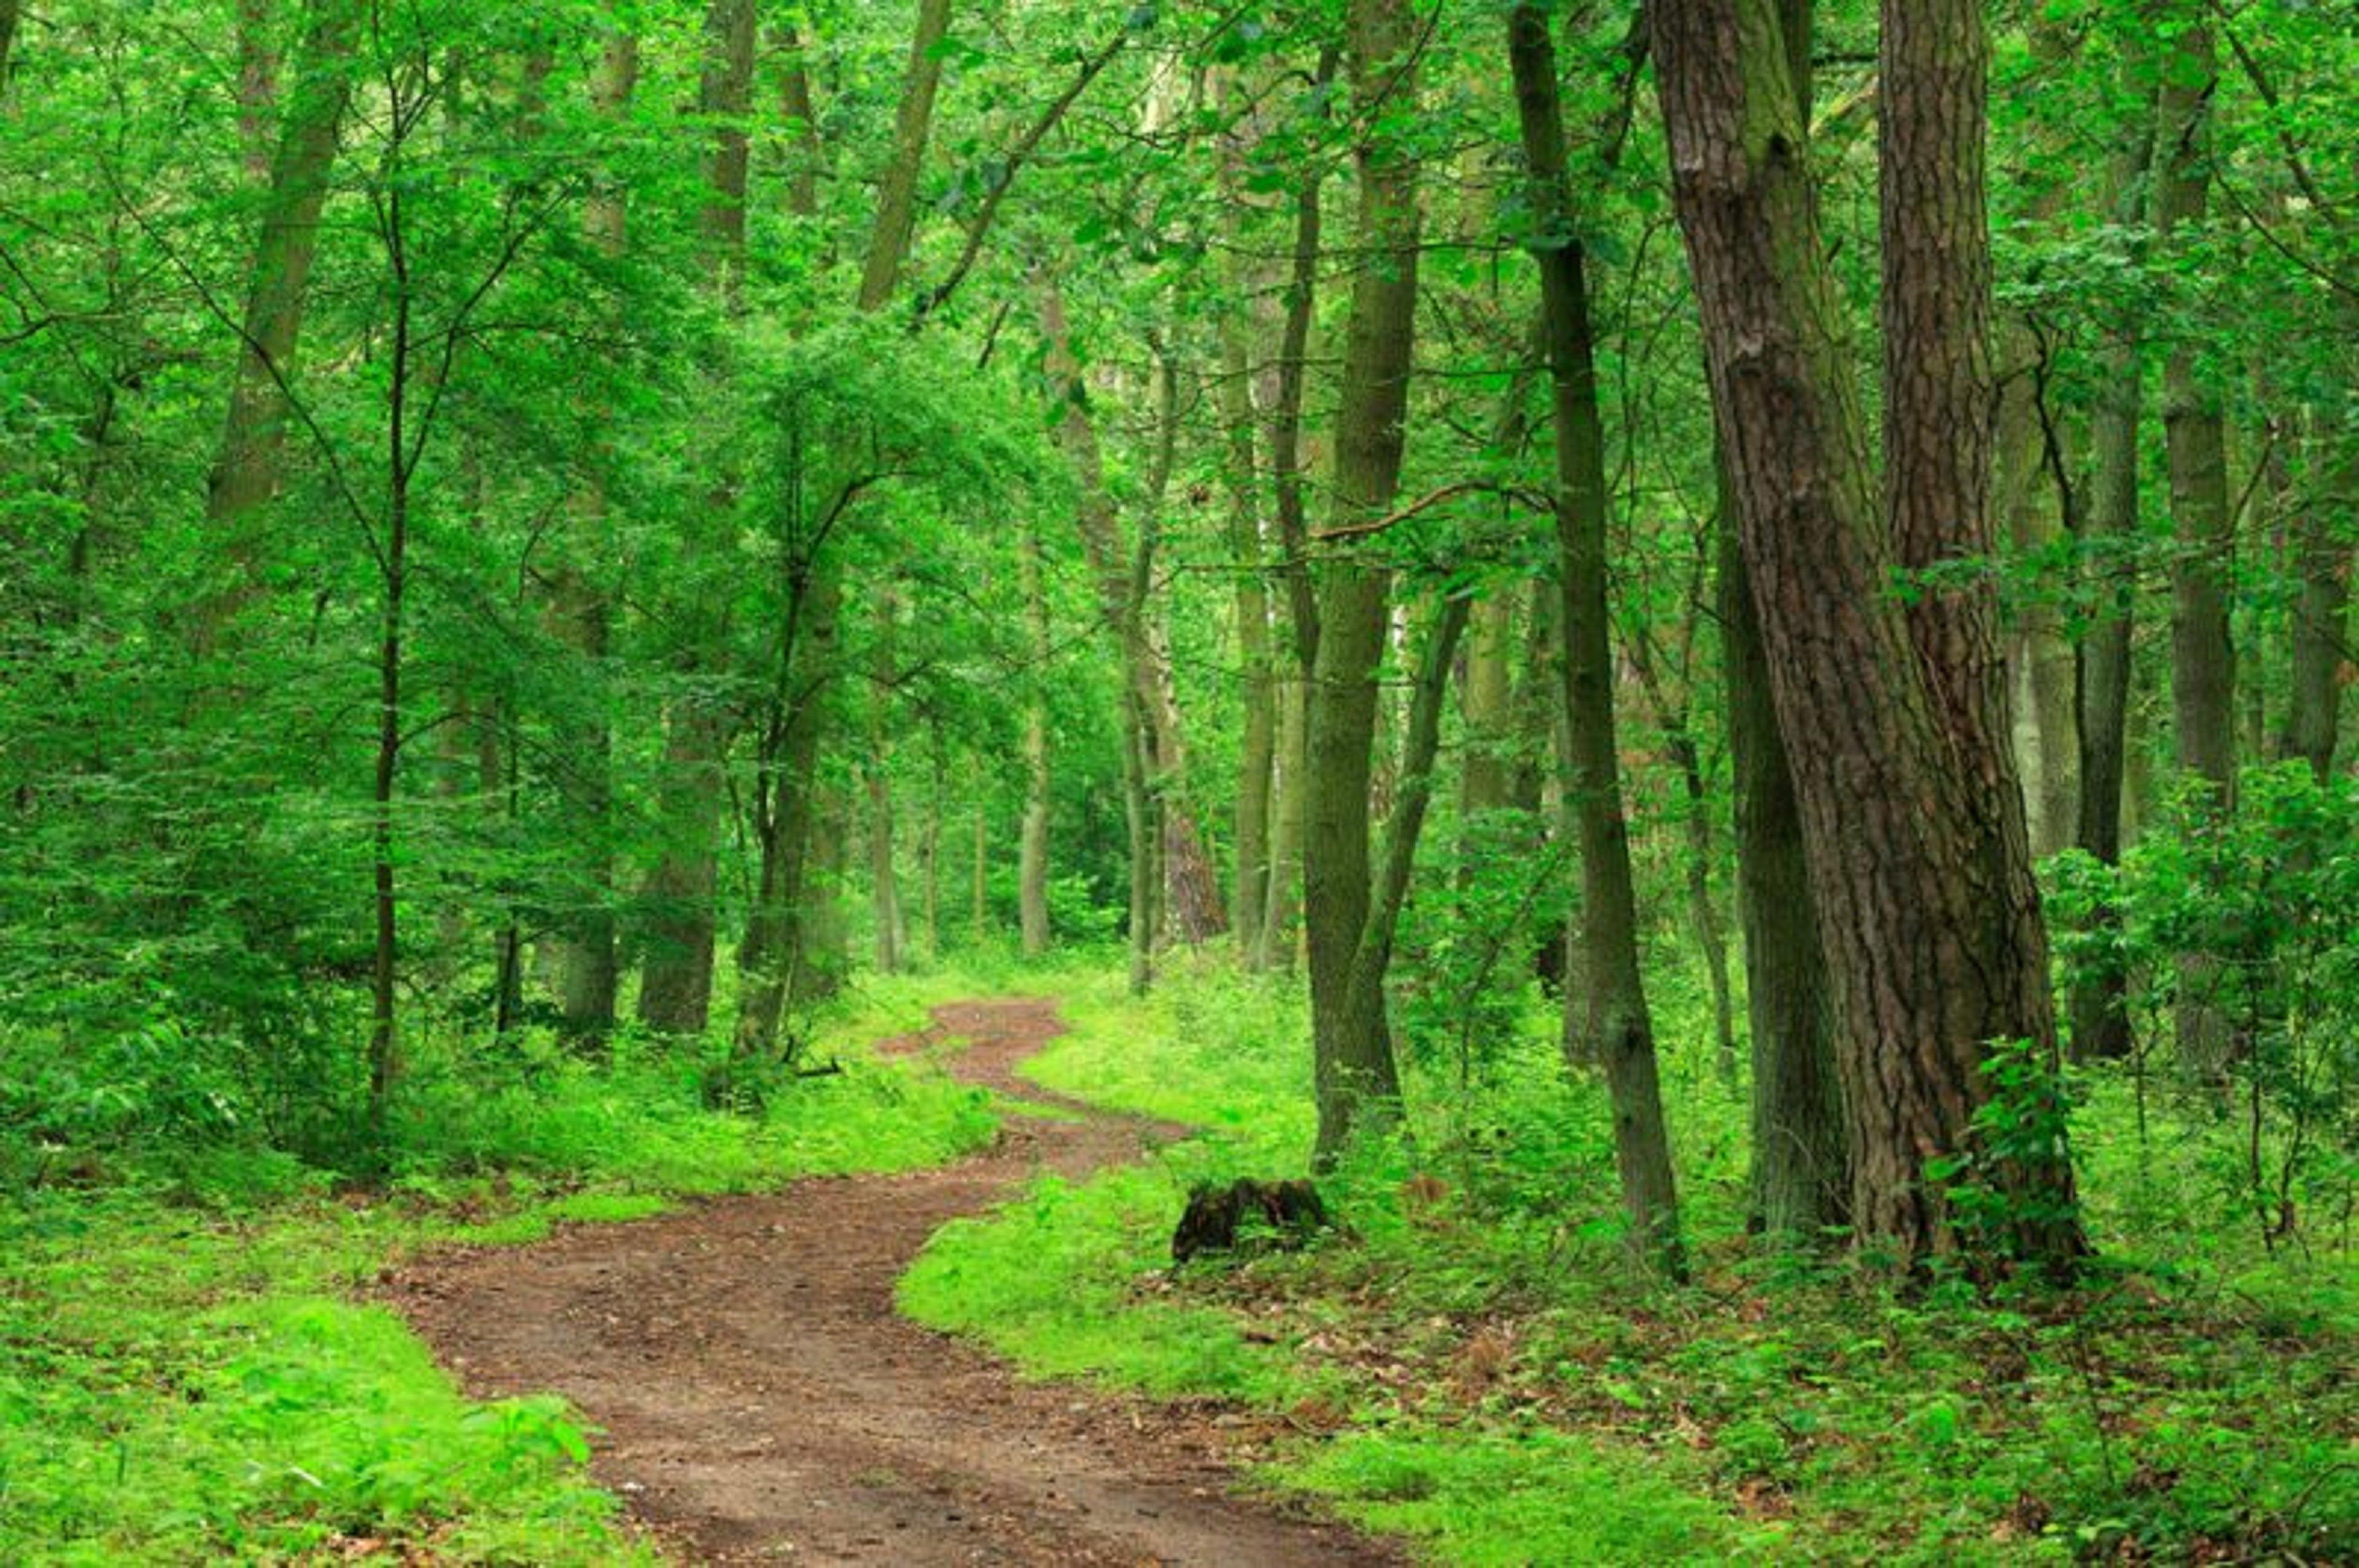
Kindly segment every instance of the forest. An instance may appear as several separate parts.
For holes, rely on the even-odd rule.
[[[2359,9],[2293,0],[0,0],[0,1558],[12,1563],[1002,1563],[2359,1562],[2359,754],[2343,697],[2359,675]]]

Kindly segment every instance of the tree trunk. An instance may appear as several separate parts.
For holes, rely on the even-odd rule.
[[[565,791],[570,842],[581,851],[580,885],[563,925],[559,1002],[570,1033],[593,1042],[603,1040],[614,1025],[619,971],[614,903],[612,738],[606,667],[612,611],[596,576],[608,553],[606,537],[607,498],[603,469],[613,455],[601,441],[589,456],[591,470],[577,496],[571,539],[552,582],[549,621],[558,641],[580,655],[591,697],[576,721],[560,725],[558,751],[572,782]],[[610,124],[625,118],[639,72],[638,39],[619,32],[605,42],[591,87],[593,110]],[[619,193],[601,190],[587,202],[584,222],[592,244],[611,260],[622,257],[626,244],[626,210]]]
[[[2234,811],[2236,752],[2234,652],[2231,637],[2229,593],[2234,578],[2234,521],[2220,394],[2199,371],[2193,344],[2181,340],[2164,362],[2163,412],[2173,532],[2171,662],[2177,760],[2182,773],[2206,785],[2205,811]],[[2169,46],[2158,101],[2157,232],[2164,245],[2198,241],[2208,218],[2212,159],[2211,103],[2218,81],[2212,38],[2202,7],[2190,2],[2183,7],[2186,25]],[[2226,1015],[2212,997],[2220,978],[2216,963],[2190,955],[2180,965],[2180,995],[2173,1020],[2180,1065],[2192,1076],[2210,1082],[2224,1073],[2232,1049]]]
[[[358,17],[353,0],[318,0],[310,8],[297,82],[280,127],[240,326],[241,346],[223,431],[209,473],[206,515],[236,574],[233,583],[197,607],[195,642],[201,652],[211,648],[251,592],[265,553],[260,515],[277,492],[283,465],[287,422],[293,413],[289,398],[321,217],[329,191],[345,106]]]
[[[236,17],[238,134],[243,163],[249,181],[255,189],[266,191],[270,186],[277,101],[278,56],[273,41],[275,0],[237,0]],[[16,0],[8,0],[0,11],[0,79],[4,79],[7,36],[15,29]]]
[[[1515,625],[1515,600],[1504,592],[1486,595],[1473,609],[1466,654],[1462,710],[1465,730],[1465,754],[1461,775],[1460,806],[1463,825],[1470,832],[1477,829],[1484,815],[1513,806],[1513,748],[1515,744],[1512,679]]]
[[[1385,1014],[1382,974],[1370,985],[1354,984],[1353,968],[1370,928],[1369,795],[1378,671],[1388,623],[1388,572],[1344,546],[1319,567],[1316,648],[1308,716],[1305,883],[1319,1127],[1314,1160],[1330,1165],[1359,1130],[1385,1128],[1398,1117],[1398,1078]],[[1382,126],[1413,124],[1417,116],[1416,31],[1404,0],[1352,0],[1348,9],[1348,71],[1355,110],[1377,120],[1354,149],[1360,194],[1356,257],[1336,436],[1333,517],[1345,527],[1380,517],[1396,492],[1402,460],[1414,336],[1420,220],[1417,162],[1408,142]]]
[[[917,189],[930,133],[933,105],[941,73],[941,59],[951,13],[951,0],[919,0],[917,24],[897,116],[894,156],[878,194],[875,223],[864,267],[858,302],[863,312],[879,310],[890,301],[898,283],[913,231]]]
[[[1432,778],[1453,661],[1468,620],[1469,603],[1462,598],[1446,598],[1440,603],[1427,637],[1411,692],[1394,807],[1387,819],[1371,890],[1368,913],[1346,980],[1344,1011],[1358,1026],[1389,1044],[1384,989],[1400,914],[1406,903],[1419,841],[1432,793]]]
[[[717,839],[723,799],[723,718],[706,696],[691,692],[674,697],[666,720],[666,744],[657,805],[667,838],[640,898],[647,910],[646,950],[636,1013],[642,1025],[659,1033],[690,1035],[703,1032],[709,1017],[715,939],[713,901],[717,884]]]
[[[708,1022],[716,938],[719,826],[729,733],[725,717],[709,696],[690,690],[677,697],[667,722],[664,783],[658,794],[668,841],[644,896],[655,906],[638,1007],[641,1022],[662,1033],[701,1033]],[[699,224],[706,250],[709,288],[726,314],[741,308],[750,149],[745,120],[750,112],[756,24],[755,0],[710,0],[698,106],[713,126],[705,159],[705,194]],[[713,635],[701,627],[691,633],[685,673],[692,682],[703,671]],[[734,477],[723,475],[714,483],[710,512],[724,518],[734,506]]]
[[[1222,402],[1228,456],[1226,476],[1231,488],[1230,539],[1235,584],[1234,602],[1244,714],[1236,797],[1230,925],[1240,958],[1247,968],[1261,966],[1261,928],[1269,897],[1272,780],[1277,747],[1276,675],[1263,554],[1250,373],[1242,324],[1233,314],[1223,321]]]
[[[2086,564],[2092,615],[2076,650],[2075,689],[2079,754],[2076,845],[2104,865],[2117,866],[2121,853],[2133,661],[2132,634],[2136,603],[2134,568],[2140,517],[2138,431],[2143,417],[2145,360],[2136,312],[2125,308],[2106,333],[2093,395],[2090,432],[2093,466],[2081,554]],[[2150,66],[2141,55],[2124,62],[2125,87],[2140,95],[2140,112],[2124,132],[2109,172],[2110,218],[2125,231],[2142,227],[2148,211],[2146,190],[2154,137]],[[2073,1054],[2079,1061],[2127,1059],[2133,1048],[2126,1002],[2126,977],[2115,971],[2076,979],[2068,1001]],[[2107,909],[2097,919],[2110,924],[2117,916]]]
[[[2312,439],[2325,480],[2323,493],[2305,497],[2294,528],[2293,546],[2299,585],[2293,610],[2290,654],[2290,695],[2281,737],[2283,753],[2308,762],[2320,784],[2331,780],[2338,745],[2342,687],[2354,637],[2350,606],[2354,548],[2351,520],[2359,514],[2359,429],[2348,417],[2323,421],[2321,434]],[[2343,299],[2336,311],[2346,336],[2359,336],[2359,310]]]
[[[973,825],[971,916],[973,939],[980,943],[989,926],[988,879],[989,864],[987,818],[981,798],[979,780]]]
[[[2002,1159],[1981,1149],[1973,1118],[1994,1089],[1983,1070],[1992,1042],[2026,1041],[2043,1062],[2054,1052],[2045,939],[2011,766],[1988,596],[1961,589],[1903,611],[1887,592],[1894,569],[1988,548],[1984,501],[1991,401],[1974,334],[1988,312],[1981,164],[1984,38],[1973,0],[1891,0],[1884,16],[1883,119],[1886,193],[1888,423],[1894,429],[1891,518],[1880,515],[1865,419],[1840,331],[1842,315],[1821,238],[1795,73],[1775,0],[1654,0],[1654,42],[1680,214],[1693,272],[1780,731],[1787,739],[1834,1005],[1853,1168],[1853,1221],[1862,1241],[1911,1261],[1941,1253],[2063,1263],[2082,1252],[2067,1155],[2056,1145]],[[1964,1159],[2006,1197],[1989,1229],[1967,1233],[1929,1163]]]
[[[824,732],[824,696],[834,678],[842,577],[831,557],[802,555],[789,574],[786,624],[758,760],[753,816],[759,857],[756,895],[739,955],[739,1012],[734,1033],[734,1054],[741,1061],[766,1061],[775,1058],[782,1012],[808,965],[814,898],[812,816],[817,809],[820,752]]]
[[[897,595],[889,589],[881,596],[875,664],[870,753],[865,769],[865,788],[869,809],[868,835],[875,965],[882,974],[898,973],[903,963],[903,917],[897,886],[895,807],[891,771],[894,752],[891,705],[898,680],[895,630],[898,613]]]
[[[1043,957],[1052,939],[1048,896],[1051,795],[1051,767],[1045,691],[1052,652],[1051,630],[1044,582],[1041,542],[1036,530],[1026,535],[1021,566],[1034,666],[1027,698],[1025,745],[1026,787],[1019,852],[1019,913],[1021,952],[1027,959]]]
[[[1296,957],[1299,892],[1302,884],[1307,727],[1309,687],[1303,673],[1288,665],[1275,684],[1278,730],[1275,752],[1266,905],[1259,925],[1258,969],[1289,969]]]
[[[1298,918],[1305,872],[1302,849],[1307,838],[1310,695],[1318,638],[1318,611],[1310,567],[1301,434],[1310,338],[1315,320],[1321,253],[1323,161],[1314,160],[1294,191],[1295,222],[1267,422],[1274,519],[1277,525],[1290,659],[1279,659],[1284,670],[1276,691],[1278,733],[1276,746],[1268,892],[1260,927],[1261,968],[1289,968],[1300,941]],[[1323,119],[1325,93],[1340,64],[1340,49],[1323,49],[1311,77]]]
[[[1752,1065],[1750,1198],[1754,1222],[1770,1238],[1812,1245],[1848,1219],[1850,1176],[1831,1003],[1791,770],[1774,711],[1767,659],[1732,514],[1724,519],[1719,590],[1733,767],[1739,907],[1745,942]]]
[[[1584,257],[1572,228],[1554,45],[1546,11],[1527,3],[1509,15],[1508,45],[1538,241],[1532,245],[1546,303],[1557,462],[1555,504],[1566,647],[1564,704],[1573,747],[1567,793],[1582,850],[1589,1037],[1604,1066],[1612,1106],[1617,1162],[1634,1253],[1646,1264],[1675,1278],[1685,1271],[1676,1195],[1650,1018],[1639,964],[1636,906],[1620,784],[1607,584],[1608,493]]]

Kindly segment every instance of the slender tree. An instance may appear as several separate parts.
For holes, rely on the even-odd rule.
[[[1382,1128],[1397,1116],[1399,1085],[1384,1000],[1381,961],[1389,957],[1390,934],[1371,925],[1370,826],[1372,753],[1378,706],[1376,676],[1389,625],[1389,572],[1353,541],[1329,551],[1317,564],[1316,640],[1308,713],[1304,897],[1312,1004],[1319,1162],[1332,1162],[1362,1128]],[[1381,515],[1396,492],[1402,460],[1415,326],[1419,230],[1419,170],[1412,146],[1396,128],[1414,119],[1418,95],[1413,17],[1401,0],[1351,0],[1345,55],[1354,110],[1368,124],[1354,157],[1360,196],[1356,253],[1335,444],[1334,514],[1337,528],[1362,526]],[[1353,982],[1364,952],[1380,966],[1373,984]]]
[[[1608,491],[1585,259],[1571,220],[1555,49],[1547,12],[1537,5],[1518,5],[1508,20],[1508,46],[1537,238],[1531,243],[1545,297],[1557,460],[1555,503],[1563,622],[1567,632],[1564,698],[1572,763],[1566,794],[1582,850],[1586,998],[1567,1003],[1588,1008],[1584,1032],[1591,1054],[1603,1065],[1612,1103],[1617,1162],[1635,1249],[1643,1260],[1674,1277],[1685,1269],[1650,1014],[1639,964],[1636,903],[1620,781],[1607,587]]]

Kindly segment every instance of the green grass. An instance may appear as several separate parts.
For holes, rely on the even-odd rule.
[[[996,1123],[986,1097],[927,1068],[874,1060],[861,1044],[920,1020],[921,991],[882,988],[831,1027],[820,1052],[843,1057],[844,1074],[781,1085],[759,1115],[723,1115],[702,1107],[696,1055],[624,1045],[612,1070],[596,1070],[544,1048],[472,1080],[427,1055],[405,1107],[393,1180],[354,1191],[263,1149],[228,1149],[143,1165],[118,1155],[110,1185],[27,1185],[0,1205],[0,1560],[14,1564],[272,1561],[415,1550],[451,1563],[626,1563],[654,1560],[586,1476],[583,1426],[556,1400],[468,1402],[397,1318],[365,1298],[380,1271],[412,1250],[444,1241],[522,1242],[561,1224],[627,1220],[660,1211],[678,1196],[771,1187],[796,1176],[939,1163],[987,1140]]]
[[[1514,1568],[1538,1563],[1653,1564],[1725,1562],[1735,1556],[1773,1551],[1780,1533],[1770,1528],[1738,1528],[1719,1508],[1666,1478],[1661,1460],[1544,1429],[1468,1431],[1408,1427],[1348,1433],[1274,1472],[1280,1487],[1329,1498],[1344,1516],[1370,1529],[1411,1536],[1436,1558],[1477,1568]]]
[[[1552,1018],[1538,1009],[1462,1076],[1452,1054],[1407,1040],[1416,1145],[1365,1150],[1326,1184],[1355,1234],[1301,1254],[1172,1271],[1167,1243],[1190,1180],[1299,1172],[1310,1141],[1308,1033],[1298,991],[1227,974],[1214,958],[1171,971],[1150,999],[1130,1000],[1115,976],[1062,978],[1071,1033],[1027,1070],[1065,1093],[1209,1129],[1152,1162],[1078,1185],[1044,1182],[993,1216],[942,1231],[902,1283],[903,1306],[924,1323],[976,1336],[1039,1375],[1082,1376],[1160,1395],[1234,1399],[1308,1434],[1276,1445],[1269,1484],[1323,1496],[1372,1527],[1412,1534],[1438,1562],[1701,1562],[1742,1554],[1919,1563],[2004,1563],[2111,1555],[2359,1558],[2359,1267],[2322,1232],[2312,1251],[2267,1248],[2228,1200],[2236,1152],[2232,1123],[2150,1103],[2141,1119],[2129,1084],[2093,1080],[2074,1124],[2092,1225],[2108,1261],[2078,1294],[1979,1301],[1961,1289],[1908,1294],[1855,1264],[1758,1254],[1742,1235],[1745,1101],[1712,1072],[1702,992],[1669,974],[1657,1001],[1697,1281],[1670,1290],[1632,1277],[1625,1259],[1604,1103],[1556,1068]],[[1406,1201],[1412,1171],[1442,1178],[1440,1204]]]

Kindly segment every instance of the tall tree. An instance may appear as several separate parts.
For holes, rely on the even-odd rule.
[[[239,326],[240,350],[224,423],[209,476],[205,514],[234,570],[234,578],[196,609],[195,640],[200,649],[211,646],[248,596],[264,558],[263,514],[280,485],[296,366],[323,209],[330,193],[341,130],[351,90],[352,59],[360,20],[356,0],[315,0],[308,8],[295,85],[283,114]]]
[[[1987,548],[1988,367],[1987,244],[1981,183],[1984,39],[1979,5],[1964,0],[1886,5],[1881,49],[1885,160],[1886,235],[1890,516],[1876,502],[1876,468],[1842,335],[1784,17],[1776,0],[1655,0],[1650,17],[1674,178],[1781,733],[1788,741],[1834,1003],[1853,1171],[1853,1220],[1863,1240],[1912,1260],[1938,1254],[2008,1255],[2060,1265],[2082,1249],[2065,1150],[1985,1151],[1974,1119],[1994,1089],[1984,1070],[1993,1042],[2025,1041],[2044,1060],[2055,1050],[2044,935],[2009,753],[1988,589],[1961,586],[1904,608],[1891,589],[1895,572]],[[1976,1175],[2007,1195],[1993,1234],[1966,1233],[1931,1163],[1972,1161]],[[1900,343],[1930,356],[1911,365]]]
[[[613,455],[604,443],[594,443],[589,457],[590,470],[577,493],[571,535],[550,578],[549,618],[554,635],[583,661],[587,700],[565,725],[558,749],[581,861],[581,885],[560,925],[559,999],[569,1029],[593,1041],[603,1037],[614,1026],[620,974],[614,911],[613,741],[607,665],[611,653],[613,609],[600,579],[605,555],[609,499],[605,473]],[[604,39],[590,86],[593,112],[608,125],[618,125],[628,116],[641,60],[636,35],[617,31]],[[584,226],[592,244],[610,263],[619,262],[626,247],[628,214],[624,193],[610,187],[595,190],[586,204]]]
[[[703,606],[686,606],[681,687],[667,714],[661,816],[668,841],[645,892],[651,910],[638,1007],[640,1022],[662,1033],[698,1033],[706,1026],[711,1000],[715,941],[718,844],[729,724],[713,687],[712,663],[719,628],[703,625]],[[750,152],[746,118],[750,112],[757,30],[755,0],[712,0],[705,16],[703,57],[698,106],[708,133],[700,226],[710,292],[726,315],[742,307]],[[712,512],[724,517],[734,505],[736,479],[724,473],[713,479]]]
[[[2199,360],[2199,346],[2182,334],[2165,359],[2162,408],[2173,533],[2171,664],[2177,758],[2182,773],[2204,791],[2203,811],[2233,811],[2236,764],[2235,652],[2231,633],[2231,590],[2234,571],[2234,525],[2221,393]],[[2174,31],[2166,48],[2158,105],[2156,218],[2158,241],[2185,254],[2200,243],[2209,216],[2217,64],[2207,5],[2190,2],[2165,7]],[[2181,1065],[2198,1077],[2213,1078],[2224,1070],[2231,1047],[2226,1016],[2212,994],[2221,981],[2216,964],[2192,955],[2181,962],[2175,1030]]]
[[[1382,1127],[1397,1117],[1399,1086],[1381,984],[1391,935],[1372,926],[1369,833],[1373,744],[1378,704],[1376,677],[1389,626],[1389,572],[1353,541],[1328,552],[1317,564],[1316,643],[1308,713],[1304,894],[1319,1117],[1316,1158],[1330,1163],[1363,1127]],[[1420,218],[1418,162],[1406,129],[1419,103],[1416,37],[1409,8],[1399,0],[1352,0],[1347,11],[1345,57],[1353,108],[1365,127],[1353,154],[1360,196],[1353,276],[1335,443],[1332,529],[1364,527],[1382,514],[1396,492],[1402,461],[1414,341]],[[1364,952],[1376,967],[1373,980],[1354,968]]]
[[[2117,865],[2122,852],[2136,602],[2131,568],[2140,520],[2139,434],[2146,393],[2146,366],[2138,311],[2125,305],[2104,330],[2090,421],[2092,469],[2082,539],[2093,611],[2075,654],[2076,725],[2079,742],[2077,846],[2104,865]],[[2152,202],[2147,177],[2154,146],[2154,86],[2150,59],[2133,36],[2125,45],[2121,88],[2134,107],[2118,132],[2108,171],[2109,219],[2125,243],[2142,230]],[[2114,970],[2076,979],[2068,1002],[2073,1052],[2082,1060],[2127,1058],[2132,1049],[2125,978]]]
[[[1650,1014],[1639,964],[1636,903],[1620,780],[1607,579],[1608,485],[1584,252],[1572,222],[1554,42],[1547,11],[1527,3],[1516,6],[1508,20],[1508,46],[1536,236],[1531,247],[1540,273],[1547,319],[1545,338],[1551,375],[1556,456],[1555,507],[1565,649],[1563,700],[1572,751],[1567,796],[1582,852],[1586,998],[1568,1000],[1568,1007],[1585,1005],[1588,1053],[1604,1067],[1612,1106],[1617,1162],[1635,1250],[1645,1261],[1676,1277],[1685,1267]]]

